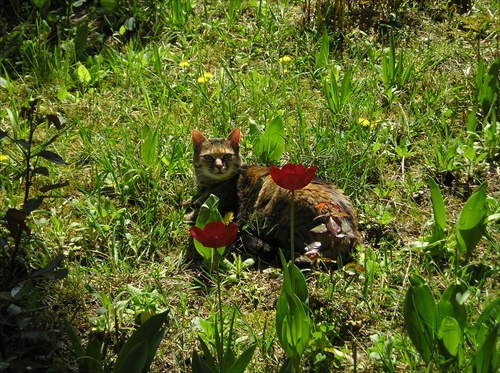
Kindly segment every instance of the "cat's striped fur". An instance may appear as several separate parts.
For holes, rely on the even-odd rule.
[[[234,220],[240,228],[243,247],[247,252],[270,261],[277,256],[279,247],[287,254],[290,249],[290,192],[276,185],[270,176],[268,167],[243,165],[239,153],[240,129],[234,129],[226,139],[207,139],[197,130],[191,131],[194,148],[193,164],[197,183],[200,190],[193,204],[194,209],[184,220],[194,222],[198,214],[199,208],[212,193],[220,199],[219,210],[223,217],[228,212],[234,213]],[[320,253],[324,256],[335,260],[339,257],[346,259],[360,239],[354,209],[344,193],[330,184],[315,178],[308,186],[295,192],[295,256],[304,255],[306,246],[314,242],[321,243]],[[336,221],[340,220],[345,229],[338,236],[328,233],[312,233],[311,229],[327,221],[330,212],[336,215]],[[322,212],[318,212],[317,204],[327,202]],[[345,216],[338,217],[338,207]]]

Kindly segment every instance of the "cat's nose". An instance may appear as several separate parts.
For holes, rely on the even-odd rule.
[[[219,170],[221,170],[223,166],[223,163],[221,159],[216,159],[214,163],[215,167]]]

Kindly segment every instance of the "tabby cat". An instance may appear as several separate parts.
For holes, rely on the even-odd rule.
[[[287,257],[290,253],[290,191],[280,187],[272,180],[268,167],[242,164],[239,152],[240,130],[235,128],[226,139],[207,139],[197,130],[191,131],[194,148],[193,164],[199,192],[193,199],[193,211],[185,216],[183,220],[194,223],[198,215],[200,207],[212,193],[219,198],[219,210],[222,216],[229,212],[233,213],[235,222],[239,226],[244,250],[267,261],[275,260],[280,247]],[[322,256],[336,260],[339,256],[345,260],[359,241],[360,237],[357,229],[356,214],[351,204],[342,191],[327,183],[316,178],[308,186],[295,192],[295,256],[300,256],[304,254],[307,246],[312,244],[318,247]],[[313,228],[323,223],[325,228],[335,222],[339,224],[332,224],[338,228],[342,227],[340,234],[331,234],[331,230],[323,233],[311,232]],[[318,206],[321,202],[324,206],[320,213]]]

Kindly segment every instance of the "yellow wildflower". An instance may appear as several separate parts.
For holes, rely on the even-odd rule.
[[[290,56],[286,55],[280,58],[279,59],[280,62],[289,62],[293,59]]]
[[[184,59],[180,61],[179,66],[182,67],[188,67],[189,65],[189,61]]]
[[[211,79],[213,76],[213,74],[209,72],[205,72],[202,77],[201,75],[197,80],[200,83],[204,83]]]
[[[6,161],[8,158],[6,155],[2,154],[0,154],[0,162],[2,161]]]
[[[371,122],[368,119],[361,117],[358,120],[358,122],[361,126],[366,127],[367,127],[371,126]]]
[[[372,122],[369,120],[363,117],[360,117],[358,120],[358,122],[361,126],[366,127],[368,127],[373,128],[377,126],[380,121],[381,120],[375,120]]]
[[[229,212],[223,217],[222,222],[226,225],[227,225],[233,221],[234,217],[234,216],[233,212]]]

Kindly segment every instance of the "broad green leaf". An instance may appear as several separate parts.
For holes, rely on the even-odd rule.
[[[75,56],[78,60],[81,56],[86,47],[89,28],[87,22],[83,22],[79,24],[78,24],[74,41],[75,51]]]
[[[248,365],[253,356],[253,355],[257,345],[253,344],[240,355],[233,364],[229,367],[228,372],[241,373],[243,373]]]
[[[116,0],[101,0],[101,6],[108,11],[113,12],[115,11],[118,5],[118,1]]]
[[[410,286],[407,291],[404,304],[404,323],[409,336],[415,347],[420,354],[425,363],[429,363],[432,357],[434,351],[437,316],[437,311],[435,301],[431,291],[429,287],[422,278],[417,275],[410,276]]]
[[[40,9],[42,8],[49,3],[50,3],[50,0],[32,0],[36,7]]]
[[[62,83],[59,89],[57,94],[57,98],[61,101],[65,100],[68,95],[67,87],[63,84]]]
[[[300,270],[295,264],[290,262],[288,266],[289,270],[295,272],[293,277],[295,282],[295,294],[302,303],[307,306],[309,302],[307,285],[304,274]]]
[[[475,336],[476,341],[479,345],[483,342],[489,332],[496,324],[500,324],[500,298],[496,298],[485,306],[482,313],[478,318],[473,328]]]
[[[446,216],[444,202],[441,192],[436,182],[432,178],[428,178],[428,182],[431,194],[431,198],[433,209],[434,218],[436,223],[441,229],[444,236],[444,230],[446,226]]]
[[[446,316],[441,322],[438,333],[439,338],[448,352],[452,356],[456,356],[458,352],[459,348],[462,343],[462,331],[458,322],[454,317]]]
[[[85,354],[78,360],[79,366],[83,368],[82,371],[91,372],[100,372],[102,368],[103,347],[103,342],[96,339],[92,339],[88,344],[85,350]]]
[[[474,361],[473,370],[476,373],[484,373],[497,372],[500,366],[499,361],[499,353],[497,349],[498,333],[500,324],[496,323],[489,331],[485,338],[483,342],[479,347],[474,357]]]
[[[66,332],[69,338],[73,348],[73,352],[75,353],[76,358],[79,358],[85,355],[85,351],[79,339],[73,326],[65,319],[64,322]]]
[[[329,54],[330,53],[329,36],[327,31],[326,28],[323,28],[323,32],[321,40],[321,44],[320,51],[316,53],[316,68],[318,69],[322,69],[327,67],[328,66]]]
[[[142,158],[145,164],[152,167],[155,163],[157,158],[157,153],[159,138],[158,130],[153,130],[146,124],[143,129],[142,134],[143,141],[141,145],[141,152]]]
[[[86,67],[84,65],[80,64],[77,69],[77,73],[78,79],[80,82],[80,83],[87,84],[91,81],[91,77],[90,73]]]
[[[284,130],[284,123],[280,116],[277,116],[269,121],[263,134],[260,136],[256,123],[251,121],[250,124],[250,132],[253,139],[252,142],[253,149],[260,161],[266,164],[275,164],[280,160],[285,147]]]
[[[351,69],[347,69],[344,75],[341,87],[341,102],[342,106],[346,105],[351,95],[351,88],[352,84],[351,79],[352,71]]]
[[[466,298],[464,295],[468,293],[468,287],[462,282],[458,282],[458,283],[450,285],[443,294],[438,303],[438,326],[445,317],[451,317],[455,319],[463,330],[465,331],[467,318],[466,308],[464,302]]]
[[[461,211],[456,224],[456,231],[457,243],[461,254],[466,253],[467,256],[470,256],[483,235],[483,231],[486,225],[486,218],[488,214],[488,206],[486,202],[487,197],[485,189],[486,189],[486,183],[482,183],[476,190],[467,201]]]
[[[145,341],[147,341],[147,352],[144,367],[142,371],[143,373],[147,373],[156,353],[156,351],[165,333],[165,329],[161,329],[167,318],[169,311],[164,312],[151,317],[132,334],[121,349],[116,361],[115,368],[115,372],[124,372],[126,358],[132,351],[135,347]]]
[[[467,230],[472,229],[481,224],[482,224],[487,213],[486,204],[486,183],[482,183],[470,197],[465,204],[462,210],[458,219],[457,224],[458,229],[463,230]]]
[[[207,366],[214,371],[216,371],[217,370],[215,361],[213,356],[204,340],[199,335],[199,341],[204,355],[204,359],[203,359]]]
[[[500,57],[493,62],[487,74],[479,87],[478,96],[478,101],[481,106],[484,115],[487,115],[490,109],[495,102],[498,98],[498,90],[500,66]]]
[[[128,352],[124,358],[122,363],[118,369],[116,365],[113,371],[115,373],[142,373],[140,372],[147,373],[150,369],[144,369],[147,363],[148,353],[148,342],[146,338],[139,343],[133,346]]]
[[[192,359],[192,372],[195,373],[217,373],[217,370],[212,368],[205,360],[205,359],[196,352],[196,350],[193,350]]]

